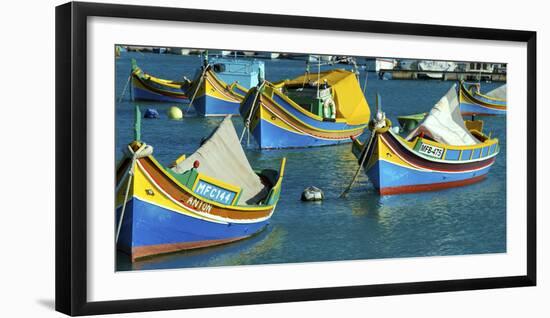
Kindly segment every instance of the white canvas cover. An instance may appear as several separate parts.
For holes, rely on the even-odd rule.
[[[487,93],[486,96],[493,97],[493,98],[506,99],[506,84],[503,85]]]
[[[240,198],[238,204],[255,204],[266,195],[268,190],[261,182],[259,177],[253,170],[249,163],[240,143],[230,117],[231,116],[227,116],[209,138],[190,156],[172,168],[173,171],[180,174],[192,168],[195,160],[199,161],[200,165],[197,171],[208,176],[219,180],[242,188],[242,193]]]
[[[460,110],[457,93],[456,83],[435,105],[419,126],[408,135],[407,140],[410,140],[422,132],[436,141],[448,145],[473,145],[480,142],[466,129]]]

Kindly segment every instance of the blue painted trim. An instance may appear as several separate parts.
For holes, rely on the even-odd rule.
[[[224,224],[211,222],[182,214],[167,209],[141,200],[134,197],[127,204],[118,243],[118,247],[124,251],[129,251],[130,247],[177,243],[183,243],[237,238],[252,235],[262,230],[269,222],[268,220],[260,222],[247,224],[243,223],[234,223]],[[121,209],[117,209],[117,222]]]

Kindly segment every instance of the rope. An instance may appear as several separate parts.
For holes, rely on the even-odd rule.
[[[129,144],[128,147],[129,151],[133,154],[132,156],[132,161],[129,169],[127,173],[128,175],[128,181],[125,193],[125,196],[120,218],[117,226],[116,239],[117,244],[118,240],[122,224],[127,203],[130,187],[132,179],[134,172],[133,172],[136,160],[140,158],[148,156],[150,153],[144,151],[147,149],[153,149],[144,143],[143,143],[135,153]]]
[[[131,79],[132,75],[132,73],[130,73],[130,74],[123,89],[123,91],[120,97],[119,98],[118,103],[121,103],[122,99],[125,95],[126,91]]]
[[[373,130],[370,137],[369,141],[366,147],[364,148],[362,153],[361,153],[359,166],[354,175],[350,183],[346,189],[344,190],[340,196],[340,198],[345,198],[349,192],[352,188],[357,178],[362,167],[368,156],[367,155],[373,142],[374,138],[377,134],[375,130]]]
[[[368,71],[365,70],[365,79],[363,87],[363,94],[365,94],[368,80]]]
[[[250,134],[249,127],[251,118],[254,112],[254,110],[256,103],[258,97],[261,92],[261,90],[265,83],[265,80],[261,82],[261,83],[257,88],[257,90],[250,110],[246,120],[245,122],[245,126],[243,130],[239,139],[239,143],[240,141],[241,143],[244,136],[245,131],[248,131],[247,145],[248,147]]]
[[[197,93],[200,88],[200,86],[202,83],[204,79],[204,77],[210,65],[208,63],[204,68],[204,69],[200,77],[199,76],[199,81],[193,94],[188,107],[184,113],[184,117],[192,106]]]

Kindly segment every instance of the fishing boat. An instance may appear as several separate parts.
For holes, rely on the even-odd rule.
[[[398,64],[398,60],[391,58],[376,58],[375,61],[375,71],[378,73],[382,71],[390,70],[394,70]]]
[[[134,100],[144,100],[166,102],[187,103],[194,108],[198,116],[222,116],[239,114],[239,106],[249,87],[254,86],[264,78],[264,65],[262,61],[227,58],[214,58],[209,60],[205,53],[204,64],[197,71],[192,81],[186,78],[180,82],[157,78],[144,72],[137,65],[132,59],[132,87]]]
[[[280,53],[274,52],[256,52],[256,54],[255,56],[259,58],[272,59],[277,59],[280,57]]]
[[[230,243],[250,237],[263,230],[269,223],[279,199],[285,166],[285,158],[282,159],[279,170],[264,169],[258,172],[252,169],[240,144],[230,118],[227,117],[190,157],[182,156],[166,168],[153,157],[153,147],[144,143],[137,135],[136,140],[128,145],[126,155],[120,162],[116,170],[116,214],[117,230],[116,234],[117,248],[130,255],[132,261],[155,255],[220,245]],[[140,115],[136,115],[137,122]]]
[[[261,149],[308,147],[333,145],[350,142],[350,136],[359,136],[367,126],[370,114],[369,106],[362,92],[355,73],[341,69],[335,69],[312,74],[308,73],[291,80],[287,80],[277,83],[262,82],[258,87],[251,88],[241,104],[240,112],[245,124],[245,128],[254,138]]]
[[[459,94],[460,108],[463,115],[505,115],[507,106],[506,99],[506,84],[503,85],[485,94],[480,93],[480,83],[468,83],[461,81],[460,84],[460,92]]]
[[[363,143],[355,139],[352,147],[353,151],[374,187],[383,195],[397,194],[436,190],[467,185],[483,180],[494,163],[500,149],[498,139],[483,134],[483,122],[479,120],[471,121],[464,121],[460,113],[455,84],[442,99],[437,103],[418,127],[405,137],[401,137],[391,129],[392,123],[382,112],[378,112],[374,119],[369,125],[371,136],[368,141]]]
[[[162,79],[149,74],[143,71],[137,64],[136,60],[132,59],[131,73],[132,95],[133,100],[141,100],[176,103],[187,103],[190,97],[189,97],[193,83],[192,81],[186,78],[182,81],[177,81]]]
[[[448,72],[452,72],[456,70],[457,66],[455,62],[446,61],[442,61],[420,60],[417,65],[419,71],[427,71],[425,72],[419,72],[418,75],[419,78],[436,79],[443,79],[443,73]]]

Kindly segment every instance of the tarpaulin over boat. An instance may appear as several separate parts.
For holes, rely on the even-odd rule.
[[[505,100],[506,98],[506,84],[503,85],[487,93],[486,96],[496,98]]]
[[[355,73],[341,69],[332,69],[334,70],[322,71],[320,74],[314,73],[305,74],[296,78],[275,84],[278,86],[301,86],[305,83],[312,83],[316,84],[319,79],[320,86],[326,81],[328,85],[332,88],[332,95],[336,105],[336,118],[346,119],[348,124],[355,125],[368,123],[370,116],[370,111],[369,106],[364,96],[359,83],[356,77]]]
[[[473,145],[480,142],[469,132],[464,123],[460,110],[458,100],[456,83],[435,105],[419,126],[408,135],[407,140],[410,140],[422,132],[436,141],[448,145]]]
[[[262,183],[258,175],[252,169],[242,148],[231,120],[230,116],[227,116],[220,125],[203,143],[193,154],[172,168],[173,171],[180,174],[192,168],[195,160],[199,160],[200,165],[197,172],[219,180],[242,188],[242,192],[238,204],[255,204],[267,194],[267,189]]]

